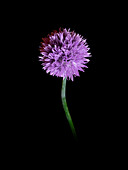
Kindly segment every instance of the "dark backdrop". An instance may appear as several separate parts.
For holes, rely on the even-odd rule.
[[[34,4],[29,6],[25,5],[16,23],[17,36],[18,40],[15,43],[18,47],[16,63],[17,69],[13,71],[16,73],[15,83],[13,86],[16,92],[15,96],[12,90],[11,92],[14,97],[14,103],[12,106],[14,110],[14,114],[10,116],[15,121],[14,128],[14,136],[17,136],[17,140],[22,141],[22,145],[30,149],[34,146],[34,149],[41,149],[45,146],[51,147],[60,146],[62,148],[67,145],[71,147],[74,142],[76,144],[73,137],[61,103],[61,94],[62,78],[53,77],[49,75],[43,70],[38,58],[39,54],[39,47],[42,37],[46,37],[51,31],[60,29],[59,27],[70,29],[82,35],[87,41],[92,56],[88,65],[89,69],[85,69],[85,72],[80,72],[80,77],[74,78],[74,81],[67,81],[67,85],[66,94],[68,107],[75,126],[78,137],[78,141],[77,144],[82,143],[85,148],[89,150],[92,149],[104,148],[104,149],[108,148],[110,140],[113,134],[112,127],[112,123],[114,116],[112,116],[109,109],[112,103],[108,97],[111,81],[108,75],[110,66],[109,62],[110,50],[109,42],[110,38],[110,31],[111,25],[108,20],[108,16],[105,10],[106,10],[104,6],[101,8],[99,4],[81,4],[79,3],[75,6],[71,4],[67,7],[63,4],[63,8],[58,8],[54,2],[54,8],[51,3],[46,5]]]
[[[119,96],[119,88],[122,94],[122,88],[118,87],[122,82],[118,75],[122,75],[119,68],[122,63],[116,65],[117,57],[115,50],[118,54],[118,48],[120,48],[119,39],[117,42],[118,45],[115,44],[115,38],[122,36],[122,32],[116,32],[120,22],[114,28],[115,20],[120,18],[120,8],[116,8],[116,3],[106,2],[76,1],[70,2],[63,1],[55,2],[57,1],[25,2],[16,2],[11,9],[12,2],[7,5],[10,11],[7,10],[7,15],[8,20],[4,19],[6,26],[5,34],[8,36],[4,45],[6,49],[5,54],[0,57],[5,59],[6,66],[2,72],[8,74],[4,77],[5,81],[1,82],[1,84],[5,83],[4,88],[1,88],[3,95],[2,100],[5,104],[0,114],[6,118],[1,120],[2,126],[1,128],[4,135],[3,139],[6,146],[2,148],[9,151],[4,153],[11,159],[13,154],[17,158],[13,159],[14,165],[19,159],[19,166],[27,162],[29,166],[35,164],[35,169],[39,169],[35,160],[37,160],[43,167],[46,159],[48,163],[47,167],[51,162],[52,159],[55,165],[60,162],[55,157],[59,152],[58,157],[65,162],[61,163],[61,167],[71,160],[73,153],[76,158],[83,158],[83,165],[89,163],[89,167],[96,164],[101,165],[106,159],[106,165],[113,160],[113,154],[118,152],[119,131],[122,134],[120,116],[123,110],[118,111],[120,100],[123,100]],[[92,56],[84,73],[80,71],[80,77],[74,78],[74,81],[67,81],[67,87],[66,94],[68,107],[76,129],[78,140],[77,143],[73,137],[61,103],[61,94],[62,78],[53,77],[49,75],[43,70],[38,58],[39,54],[39,47],[42,37],[46,37],[51,31],[60,29],[59,27],[70,29],[80,34],[86,38]],[[114,13],[115,8],[119,12],[119,16]],[[74,159],[72,165],[79,163]],[[81,152],[77,155],[77,149]],[[10,71],[5,71],[7,67]],[[115,64],[118,68],[114,68]],[[63,160],[61,156],[65,156]],[[118,81],[115,81],[116,76]],[[67,159],[69,155],[70,159]],[[51,158],[49,162],[50,155]]]

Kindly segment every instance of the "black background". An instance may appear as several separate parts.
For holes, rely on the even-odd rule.
[[[74,151],[75,153],[77,146],[82,153],[84,149],[88,155],[94,154],[105,153],[111,147],[113,147],[113,139],[116,132],[113,122],[115,121],[115,112],[112,112],[113,100],[114,91],[110,96],[110,91],[114,88],[111,81],[114,77],[109,75],[111,66],[110,61],[111,44],[110,40],[112,31],[111,21],[109,16],[108,9],[111,10],[106,4],[96,3],[80,3],[74,4],[66,2],[60,2],[59,7],[56,2],[46,4],[42,3],[36,4],[32,4],[22,6],[24,8],[17,8],[17,12],[14,14],[20,13],[16,20],[16,24],[15,31],[17,38],[15,42],[17,52],[17,56],[14,64],[16,67],[14,71],[15,76],[13,81],[11,76],[10,85],[10,96],[8,100],[12,101],[10,107],[12,110],[12,114],[7,115],[8,122],[11,122],[10,129],[8,129],[9,138],[18,149],[23,149],[25,153],[34,154],[34,152],[40,154],[46,149],[51,153],[50,148],[55,151],[59,150],[75,148]],[[70,113],[75,126],[78,138],[77,143],[73,137],[61,103],[61,94],[62,78],[53,77],[49,75],[43,70],[38,58],[39,54],[39,47],[42,37],[46,37],[52,30],[57,30],[61,27],[73,30],[86,38],[92,56],[88,65],[89,69],[85,69],[85,72],[80,72],[80,77],[74,78],[74,81],[67,81],[66,97]]]

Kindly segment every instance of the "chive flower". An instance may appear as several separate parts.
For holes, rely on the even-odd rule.
[[[62,77],[62,84],[61,97],[64,110],[71,129],[74,136],[76,139],[76,133],[74,125],[71,117],[69,112],[66,100],[66,80],[74,80],[74,77],[79,76],[79,71],[80,71],[84,72],[84,68],[88,68],[87,64],[90,60],[87,58],[92,56],[90,54],[88,51],[90,50],[86,41],[82,36],[69,29],[62,29],[60,28],[58,32],[54,31],[45,38],[42,38],[43,42],[41,42],[41,44],[39,48],[40,52],[39,61],[43,62],[42,63],[43,69],[47,71],[45,72],[48,73],[53,76]]]
[[[79,71],[80,71],[84,72],[83,68],[88,68],[86,64],[89,62],[88,56],[89,58],[90,56],[89,49],[86,40],[81,35],[77,34],[73,31],[70,31],[70,29],[63,29],[62,31],[60,27],[59,32],[55,31],[50,34],[52,35],[48,35],[47,38],[42,38],[43,42],[41,43],[40,50],[41,56],[39,57],[41,62],[42,62],[43,68],[45,71],[46,69],[46,73],[50,73],[50,75],[59,77],[63,77],[63,79],[65,78],[69,80],[71,79],[73,82],[73,78],[77,76],[81,76],[79,75]]]

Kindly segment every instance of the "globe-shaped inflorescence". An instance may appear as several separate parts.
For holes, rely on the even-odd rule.
[[[50,75],[64,78],[73,80],[74,77],[79,76],[79,71],[83,71],[84,73],[84,69],[82,68],[88,68],[86,64],[89,62],[88,56],[89,57],[91,57],[90,53],[88,52],[89,50],[86,40],[81,35],[77,34],[73,31],[70,31],[70,29],[62,29],[60,28],[58,32],[56,31],[54,31],[49,35],[45,38],[42,38],[43,42],[41,42],[40,48],[39,46],[41,56],[39,56],[40,61],[42,62],[43,68],[45,71],[46,69],[46,73],[50,73]]]

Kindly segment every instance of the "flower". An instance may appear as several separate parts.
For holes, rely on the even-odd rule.
[[[79,71],[83,71],[84,72],[83,68],[88,68],[86,65],[90,60],[86,58],[91,57],[90,53],[88,52],[89,50],[86,40],[81,35],[77,34],[73,31],[70,31],[70,29],[67,30],[66,28],[61,30],[61,28],[60,27],[59,32],[55,31],[52,32],[50,36],[49,34],[46,38],[42,38],[43,42],[41,42],[41,46],[39,47],[41,55],[40,57],[39,55],[40,60],[38,61],[41,61],[43,66],[43,69],[46,70],[46,73],[50,73],[50,75],[60,77],[66,78],[69,80],[71,79],[73,82],[73,78],[77,76],[81,76],[79,75]]]

